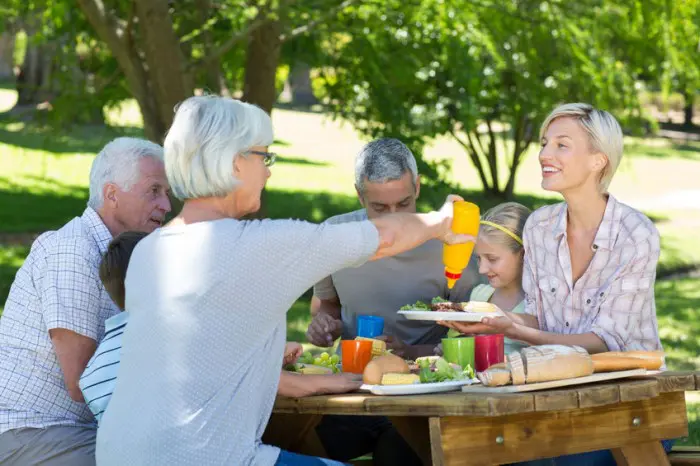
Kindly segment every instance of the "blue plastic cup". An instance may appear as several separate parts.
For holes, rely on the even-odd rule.
[[[357,336],[369,338],[374,338],[383,334],[384,328],[384,320],[382,317],[367,315],[362,315],[357,317]]]

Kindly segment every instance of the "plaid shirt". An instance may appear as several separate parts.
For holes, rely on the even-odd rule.
[[[105,320],[118,312],[101,283],[98,273],[100,261],[112,236],[96,212],[88,207],[81,217],[73,219],[59,230],[44,233],[35,241],[27,258],[18,272],[10,290],[0,322],[0,433],[13,429],[29,427],[42,428],[55,425],[77,426],[94,425],[95,421],[88,407],[71,399],[66,389],[62,372],[49,335],[49,329],[64,328],[98,341],[103,337]]]
[[[592,246],[595,253],[587,269],[576,283],[572,283],[572,270],[566,230],[567,222],[567,207],[565,203],[543,207],[532,214],[526,224],[524,234],[525,258],[523,278],[523,288],[526,294],[526,313],[537,316],[540,330],[561,334],[580,334],[593,332],[603,340],[610,351],[661,350],[655,309],[654,286],[657,264],[660,252],[660,241],[658,231],[649,219],[641,213],[609,196],[605,212]]]

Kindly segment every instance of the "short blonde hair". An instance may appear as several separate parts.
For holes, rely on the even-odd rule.
[[[173,194],[180,200],[205,197],[221,197],[231,192],[239,182],[233,174],[233,162],[235,157],[255,146],[269,146],[273,141],[273,133],[271,120],[268,114],[256,106],[226,97],[212,96],[197,96],[186,99],[177,108],[173,123],[164,141],[164,157],[166,174]]]
[[[518,253],[523,249],[522,240],[524,228],[527,219],[531,213],[531,210],[523,205],[515,202],[506,202],[498,205],[490,209],[481,217],[481,221],[495,224],[507,230],[520,239],[520,242],[498,228],[485,224],[480,224],[479,233],[479,237],[487,237],[489,242],[507,247],[514,253]]]
[[[566,117],[574,118],[588,134],[591,150],[605,155],[608,162],[601,173],[599,184],[600,191],[605,193],[620,163],[623,152],[623,133],[618,121],[609,112],[597,109],[587,103],[568,103],[555,108],[544,121],[540,130],[540,139],[543,138],[550,124],[556,119]]]

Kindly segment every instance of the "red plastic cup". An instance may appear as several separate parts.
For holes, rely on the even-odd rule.
[[[362,374],[366,366],[372,358],[372,341],[366,340],[341,340],[342,366],[342,371],[351,373]]]
[[[479,335],[475,336],[475,370],[478,372],[485,370],[492,365],[504,362],[504,334],[493,334],[491,335]]]

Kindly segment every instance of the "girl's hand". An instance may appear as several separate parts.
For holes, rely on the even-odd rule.
[[[455,330],[463,334],[503,334],[509,337],[515,328],[513,321],[506,316],[500,316],[498,317],[485,317],[479,323],[448,321],[438,321],[439,324]]]

